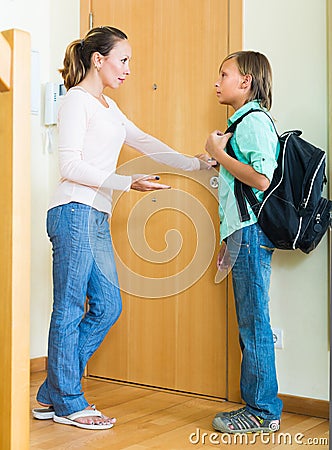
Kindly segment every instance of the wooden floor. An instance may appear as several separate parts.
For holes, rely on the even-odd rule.
[[[242,436],[242,442],[227,434],[215,433],[210,423],[217,411],[239,408],[237,404],[209,400],[114,383],[92,380],[84,380],[83,386],[88,402],[96,404],[99,410],[111,417],[117,417],[117,423],[111,430],[97,431],[83,430],[70,426],[56,424],[51,420],[42,421],[31,418],[31,449],[87,449],[91,450],[98,449],[125,449],[132,450],[155,449],[180,450],[191,449],[218,448],[226,445],[235,448],[241,448],[245,445],[250,445],[256,449],[285,448],[291,449],[305,445],[312,445],[315,449],[328,448],[329,430],[329,422],[324,419],[286,413],[282,417],[282,428],[279,434],[255,436],[255,434]],[[42,371],[31,375],[31,408],[36,406],[35,396],[37,388],[45,375]]]

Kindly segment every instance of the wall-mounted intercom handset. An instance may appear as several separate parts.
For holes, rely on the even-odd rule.
[[[65,95],[66,91],[64,84],[59,83],[55,82],[47,82],[45,88],[44,116],[45,134],[45,148],[47,152],[52,153],[54,146],[54,142],[53,142],[56,137],[53,132],[56,131],[56,127],[58,119],[58,110],[61,97]]]
[[[44,125],[49,126],[57,124],[57,119],[59,103],[61,96],[65,95],[66,91],[64,84],[59,83],[47,82],[45,88],[45,97],[44,120]]]

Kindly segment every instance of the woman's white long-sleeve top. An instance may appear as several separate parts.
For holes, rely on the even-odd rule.
[[[59,127],[59,165],[61,178],[50,204],[50,208],[71,202],[79,202],[111,214],[112,204],[112,190],[129,191],[132,181],[131,176],[120,175],[116,173],[116,167],[120,151],[124,143],[159,162],[184,170],[199,170],[201,164],[197,158],[189,157],[177,152],[159,140],[147,134],[134,125],[121,111],[113,100],[104,95],[109,107],[104,106],[94,97],[79,86],[70,89],[65,96],[59,109],[58,123]]]

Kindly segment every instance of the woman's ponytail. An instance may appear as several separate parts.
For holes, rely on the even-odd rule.
[[[65,86],[67,90],[76,85],[85,78],[86,71],[89,67],[85,67],[82,56],[83,50],[84,41],[76,40],[67,46],[63,63],[63,69],[59,70],[63,78]]]

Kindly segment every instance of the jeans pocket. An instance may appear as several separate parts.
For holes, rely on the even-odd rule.
[[[259,237],[260,257],[260,261],[262,265],[270,270],[271,264],[271,259],[275,248],[273,244],[268,238],[262,230],[260,228],[259,233]]]
[[[232,268],[239,257],[241,260],[243,257],[245,258],[249,251],[249,245],[248,238],[246,234],[246,230],[240,229],[231,234],[227,239],[227,250],[229,254],[230,258],[230,264]]]
[[[62,206],[58,206],[51,209],[47,212],[47,219],[46,221],[47,233],[50,239],[54,236],[57,230],[59,224],[62,211]]]
[[[246,241],[246,237],[244,232],[243,229],[239,229],[231,234],[227,239],[227,246],[234,247],[248,246],[248,242]]]
[[[260,247],[273,252],[275,250],[275,246],[274,245],[266,235],[261,228],[259,228],[258,233],[259,239],[259,243]]]
[[[95,210],[96,209],[91,209],[89,217],[89,228],[91,236],[92,236],[97,239],[102,239],[106,237],[109,237],[110,233],[110,229],[108,219],[109,217],[107,213]]]

